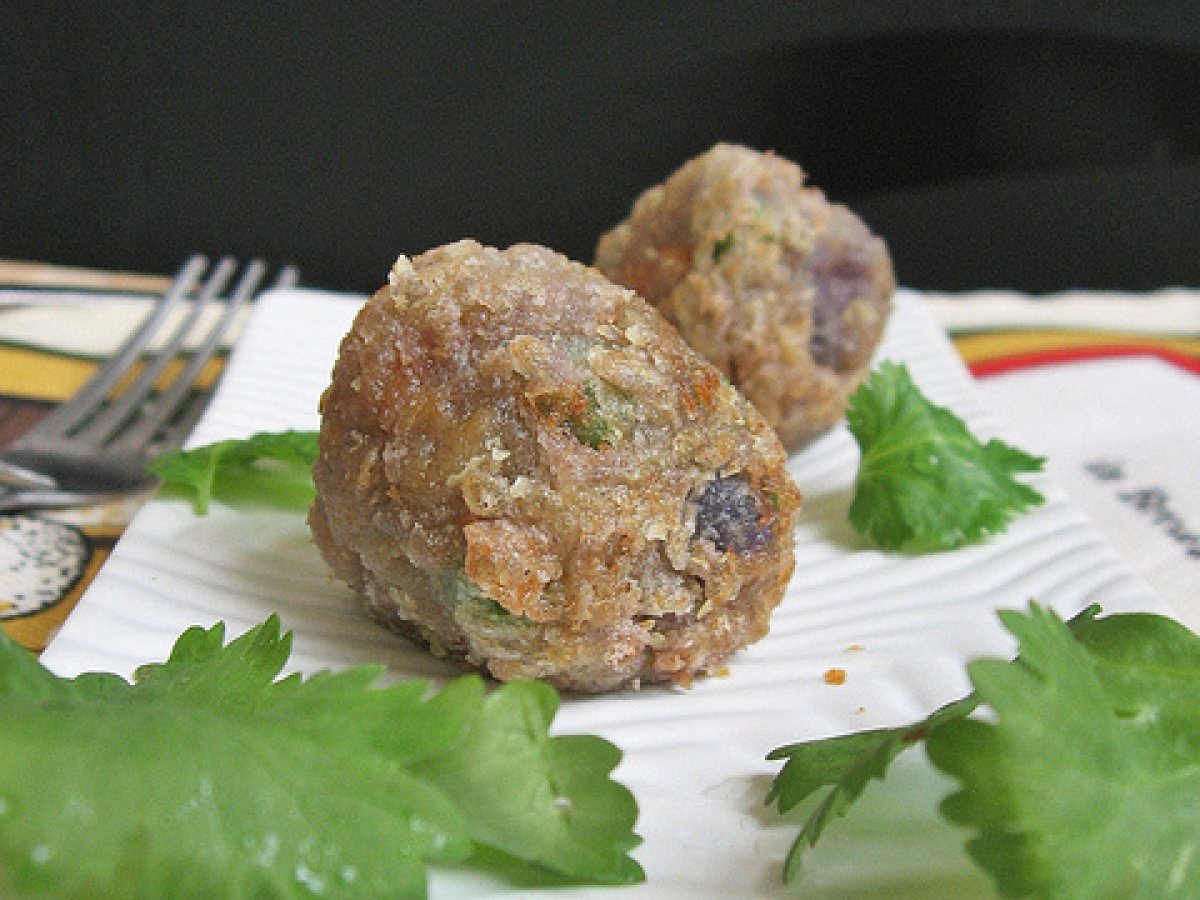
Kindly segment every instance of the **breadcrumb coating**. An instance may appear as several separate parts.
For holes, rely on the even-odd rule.
[[[786,453],[768,423],[719,372],[688,347],[671,326],[634,292],[541,246],[518,245],[502,251],[463,240],[396,263],[387,284],[364,305],[342,345],[322,406],[320,454],[314,473],[318,494],[309,517],[315,541],[336,574],[360,592],[371,615],[445,656],[485,670],[498,679],[541,678],[564,690],[605,691],[647,682],[688,682],[697,675],[719,669],[732,653],[763,636],[793,568],[793,527],[801,496],[784,469]]]
[[[628,218],[599,239],[595,264],[607,277],[640,293],[679,329],[685,340],[733,382],[762,412],[790,451],[798,449],[842,420],[849,396],[865,375],[889,314],[896,281],[887,248],[849,208],[829,203],[819,189],[805,185],[804,171],[786,159],[738,145],[720,144],[686,163],[663,183],[638,197]]]

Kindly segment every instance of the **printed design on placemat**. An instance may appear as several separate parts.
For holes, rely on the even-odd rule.
[[[0,620],[31,616],[49,609],[62,601],[83,576],[92,554],[91,544],[83,531],[71,525],[30,515],[0,515]]]
[[[1200,533],[1189,528],[1181,514],[1173,508],[1170,495],[1164,487],[1154,485],[1118,491],[1116,495],[1121,502],[1147,517],[1167,537],[1178,545],[1186,555],[1194,559],[1200,559]],[[1107,483],[1120,483],[1126,478],[1123,463],[1109,460],[1094,460],[1084,464],[1084,469],[1099,481]]]

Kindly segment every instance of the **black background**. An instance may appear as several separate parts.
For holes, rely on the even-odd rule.
[[[1069,287],[1143,288],[1200,282],[1200,19],[1196,3],[730,2],[633,1],[604,3],[6,3],[0,6],[0,256],[169,273],[191,252],[251,254],[298,265],[309,284],[366,291],[381,282],[394,257],[467,236],[498,245],[537,240],[587,262],[599,234],[623,217],[639,192],[718,140],[740,141],[794,158],[831,197],[854,207],[891,245],[901,283],[926,288],[1013,287],[1037,292]]]

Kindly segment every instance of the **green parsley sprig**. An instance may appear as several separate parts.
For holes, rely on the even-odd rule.
[[[952,411],[931,403],[915,385],[905,365],[885,360],[852,395],[847,410],[847,423],[862,452],[848,517],[853,526],[885,549],[918,552],[950,550],[1004,530],[1015,515],[1045,501],[1040,493],[1012,477],[1018,473],[1040,471],[1045,461],[995,439],[982,444]]]
[[[213,498],[236,504],[266,505],[298,509],[306,509],[315,494],[311,469],[317,458],[318,432],[290,430],[279,432],[261,432],[244,439],[228,439],[188,450],[172,451],[157,456],[148,468],[162,480],[163,490],[189,496],[197,513],[204,516]]]
[[[514,682],[487,693],[480,678],[466,675],[434,693],[422,680],[377,688],[380,666],[277,678],[290,655],[291,639],[274,617],[225,645],[223,625],[186,630],[165,663],[143,667],[131,683],[109,673],[57,678],[0,630],[0,896],[211,897],[423,897],[427,866],[500,859],[550,872],[571,883],[630,884],[645,877],[629,853],[636,845],[636,803],[628,790],[608,777],[621,756],[614,746],[594,736],[548,736],[558,695],[544,683]]]
[[[1013,660],[978,660],[967,667],[974,692],[917,723],[780,747],[768,757],[786,760],[767,797],[784,813],[821,789],[829,789],[805,823],[784,866],[787,881],[799,876],[803,855],[835,817],[845,812],[873,778],[883,778],[891,761],[905,748],[924,743],[931,763],[957,781],[957,789],[939,807],[946,818],[973,831],[967,850],[1005,895],[1063,898],[1126,897],[1130,898],[1200,897],[1200,804],[1200,638],[1172,619],[1140,612],[1099,617],[1094,606],[1067,623],[1033,603],[1027,612],[1002,611],[999,618],[1019,642],[1019,655]],[[978,706],[991,712],[987,719],[970,715]]]

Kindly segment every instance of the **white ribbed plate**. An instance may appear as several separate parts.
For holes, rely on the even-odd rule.
[[[591,731],[614,741],[626,754],[616,776],[635,792],[641,811],[638,829],[646,843],[635,853],[649,875],[643,887],[593,892],[602,897],[752,897],[780,893],[779,866],[796,830],[763,810],[762,800],[777,765],[763,759],[772,748],[798,740],[914,720],[967,689],[963,662],[980,654],[1008,655],[1013,648],[993,615],[997,607],[1024,607],[1032,597],[1068,616],[1093,601],[1108,610],[1163,609],[1161,602],[1052,483],[1034,478],[1048,502],[986,545],[913,559],[864,549],[845,521],[858,453],[850,434],[840,428],[794,457],[789,466],[806,497],[798,530],[796,574],[768,637],[730,662],[728,677],[703,680],[690,690],[658,688],[594,698],[565,698],[556,727],[560,733]],[[181,501],[153,501],[137,517],[42,659],[60,675],[101,668],[129,676],[139,663],[164,659],[177,635],[188,626],[224,619],[232,636],[277,612],[296,636],[292,668],[303,671],[383,661],[392,677],[450,675],[456,673],[365,619],[346,589],[329,578],[300,514],[216,508],[200,519]],[[262,297],[191,445],[266,430],[318,427],[317,404],[340,340],[363,298],[290,289]],[[968,896],[980,892],[980,882],[958,848],[959,836],[937,823],[932,809],[939,785],[927,768],[908,763],[899,786],[870,791],[868,809],[840,824],[811,857],[802,895],[809,896]],[[955,410],[981,437],[1003,436],[999,422],[978,402],[970,377],[919,297],[902,291],[879,356],[905,361],[928,397]],[[523,890],[458,871],[434,873],[432,896],[558,893]],[[822,674],[832,667],[846,670],[845,684],[827,685]]]

